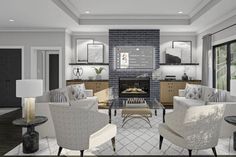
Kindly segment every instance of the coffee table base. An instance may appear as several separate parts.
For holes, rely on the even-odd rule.
[[[146,108],[132,109],[128,108],[130,109],[122,109],[122,114],[121,112],[123,119],[123,123],[122,127],[129,121],[134,118],[139,118],[143,120],[148,123],[150,127],[152,127],[150,122],[149,117],[152,117],[152,113],[150,109]]]

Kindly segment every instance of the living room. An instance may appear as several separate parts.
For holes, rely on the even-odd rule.
[[[147,155],[199,156],[236,155],[236,82],[235,78],[236,30],[236,0],[152,0],[148,1],[140,0],[99,0],[46,0],[41,1],[33,0],[2,0],[0,8],[0,56],[1,71],[0,126],[1,130],[0,137],[0,155],[10,156],[41,155],[49,156],[62,155],[90,156]]]

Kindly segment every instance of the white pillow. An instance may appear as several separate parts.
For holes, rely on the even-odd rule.
[[[211,102],[217,102],[218,100],[218,98],[219,94],[217,90],[213,88],[205,87],[204,92],[204,96],[203,97],[204,101]]]
[[[201,99],[202,97],[202,87],[201,85],[189,84],[187,82],[185,90],[185,98],[188,99]]]
[[[70,100],[75,100],[86,99],[87,97],[85,90],[85,85],[83,84],[75,84],[77,85],[72,85],[67,88],[70,88],[70,95],[69,93],[70,97]]]

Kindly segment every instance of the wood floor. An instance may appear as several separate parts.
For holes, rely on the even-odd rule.
[[[14,126],[12,123],[12,121],[18,118],[22,117],[22,113],[21,109],[14,111],[0,116],[0,156],[4,156],[3,155],[11,150],[19,144],[21,143],[22,139],[22,129],[19,127]]]

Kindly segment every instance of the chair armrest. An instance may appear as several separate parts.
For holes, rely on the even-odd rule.
[[[87,97],[92,97],[93,95],[93,90],[91,89],[86,89],[85,92]]]
[[[185,95],[185,89],[179,89],[178,93],[180,97],[184,97]]]
[[[107,114],[94,111],[89,111],[89,116],[88,121],[89,127],[88,125],[89,131],[89,133],[92,134],[96,132],[104,127],[108,124],[109,124],[109,116]]]
[[[96,97],[89,97],[86,99],[74,100],[70,101],[70,105],[74,107],[77,107],[89,110],[97,111],[98,109],[98,102]]]

